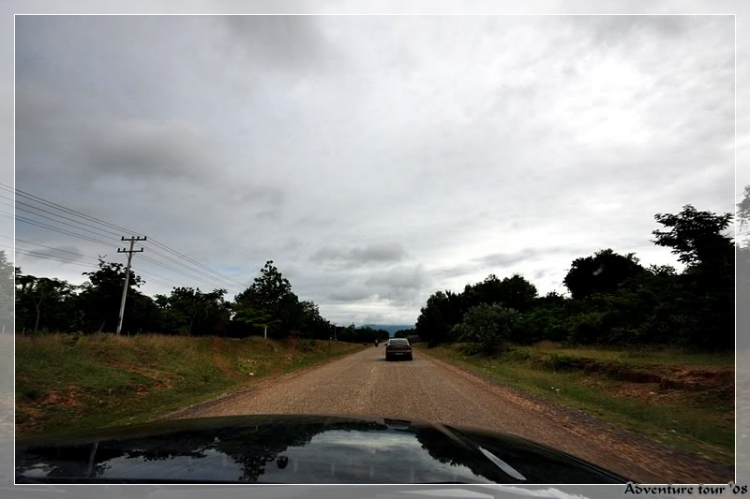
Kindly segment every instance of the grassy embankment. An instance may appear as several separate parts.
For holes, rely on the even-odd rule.
[[[471,345],[453,344],[429,349],[422,344],[417,347],[430,355],[449,362],[471,372],[475,372],[546,400],[574,408],[657,441],[685,449],[718,463],[730,466],[734,465],[734,353],[714,354],[690,354],[671,349],[632,350],[588,347],[568,348],[552,345],[512,348],[504,354],[493,356],[473,353]]]
[[[254,383],[261,379],[295,370],[361,349],[361,345],[312,340],[276,341],[253,337],[242,339],[148,335],[125,337],[104,334],[91,336],[49,335],[33,337],[16,336],[16,428],[18,434],[49,433],[63,433],[99,427],[138,423],[156,418],[190,404],[209,399],[241,385]]]

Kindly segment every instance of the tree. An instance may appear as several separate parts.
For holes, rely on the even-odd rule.
[[[100,257],[97,271],[84,272],[89,281],[82,286],[82,290],[76,298],[76,307],[80,314],[80,328],[85,331],[115,331],[119,314],[123,286],[125,279],[125,267],[122,263],[106,262]],[[132,305],[140,294],[137,290],[144,282],[142,278],[131,270],[131,276],[128,287],[128,300],[132,306],[126,306],[123,328],[127,332],[134,332],[149,327],[141,322],[130,313],[133,309]]]
[[[595,293],[607,293],[615,291],[623,282],[644,272],[643,268],[633,253],[622,255],[616,253],[611,249],[604,249],[591,256],[577,259],[573,261],[569,270],[563,281],[574,299],[582,299],[590,296]]]
[[[728,261],[733,259],[733,243],[731,238],[723,234],[730,224],[733,218],[731,214],[717,215],[708,211],[698,211],[691,205],[685,205],[679,214],[656,214],[655,219],[659,223],[670,230],[653,230],[654,244],[672,248],[672,253],[679,255],[679,261],[689,266],[703,266],[715,269],[726,265]]]
[[[518,313],[514,310],[498,304],[491,304],[481,303],[467,311],[459,327],[460,341],[478,342],[483,352],[492,353],[502,349],[509,339],[512,327]]]
[[[433,346],[443,342],[448,338],[452,324],[446,320],[446,316],[450,317],[451,313],[455,308],[451,306],[452,298],[450,292],[446,292],[438,291],[429,297],[426,304],[422,309],[416,323],[416,329],[419,336],[428,341],[430,346]]]
[[[189,335],[197,335],[214,334],[224,329],[223,325],[228,318],[228,305],[223,298],[226,293],[225,289],[217,289],[210,292],[202,292],[200,288],[182,287],[174,287],[169,297],[157,296],[157,302],[162,309],[162,315],[165,319],[165,326],[171,332]]]
[[[251,317],[268,319],[272,334],[278,336],[284,336],[294,329],[298,329],[302,320],[298,297],[294,294],[290,283],[273,264],[273,261],[267,261],[261,272],[260,276],[255,279],[253,285],[235,297],[235,307],[238,317],[249,321]]]
[[[30,275],[23,275],[19,269],[16,277],[17,289],[17,295],[18,309],[22,314],[21,323],[25,323],[24,316],[30,308],[34,316],[33,329],[33,334],[38,332],[43,311],[48,309],[54,312],[61,307],[61,302],[70,294],[71,289],[67,282],[43,277],[37,277]],[[62,329],[62,325],[58,324],[56,329]]]
[[[469,308],[482,303],[499,303],[505,306],[521,311],[528,310],[537,295],[536,287],[520,275],[516,274],[509,278],[500,279],[494,274],[490,274],[483,282],[466,286],[462,297],[463,313]]]
[[[683,337],[696,347],[725,349],[734,347],[734,310],[735,248],[732,238],[724,234],[734,217],[729,213],[718,215],[709,211],[699,211],[687,204],[679,214],[656,214],[655,220],[669,230],[653,230],[655,244],[672,248],[672,253],[679,255],[678,259],[688,267],[680,277],[683,293],[681,298],[685,316],[691,320],[685,324]]]
[[[311,301],[303,301],[299,303],[300,317],[300,328],[304,336],[319,339],[328,339],[331,325],[329,321],[323,318],[320,313],[317,305]]]

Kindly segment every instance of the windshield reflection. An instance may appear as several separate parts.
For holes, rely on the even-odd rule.
[[[294,483],[404,483],[449,482],[492,483],[493,470],[469,451],[457,452],[456,443],[435,429],[364,422],[348,422],[333,424],[304,424],[292,425],[274,424],[189,431],[129,439],[125,441],[109,440],[91,444],[70,446],[61,454],[57,447],[28,448],[17,468],[17,473],[28,478],[88,478],[141,480]]]

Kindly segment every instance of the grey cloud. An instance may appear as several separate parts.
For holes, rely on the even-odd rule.
[[[574,22],[585,28],[589,29],[595,41],[601,43],[619,43],[639,33],[648,32],[664,37],[675,38],[684,34],[690,27],[690,23],[701,19],[688,16],[660,15],[644,15],[598,16],[578,16],[574,18]]]
[[[310,257],[310,260],[316,262],[331,262],[351,266],[373,264],[391,263],[400,261],[406,258],[407,254],[403,246],[397,243],[373,243],[368,245],[345,249],[336,247],[328,246],[321,248]]]
[[[724,18],[522,17],[215,17],[62,16],[17,18],[16,31],[16,180],[18,188],[148,235],[247,284],[269,258],[290,275],[299,298],[315,300],[329,319],[342,322],[373,317],[409,324],[430,291],[460,286],[493,272],[518,271],[534,278],[541,293],[556,289],[571,259],[600,249],[648,245],[655,212],[674,212],[687,202],[712,211],[732,211],[734,188],[734,24]],[[25,270],[80,279],[80,270],[29,258]],[[18,223],[17,236],[63,248],[59,235]],[[637,252],[645,264],[675,263],[674,255],[652,245]],[[193,286],[196,282],[140,260],[139,268]],[[84,257],[94,257],[105,248],[75,241]],[[150,283],[143,288],[148,293],[169,291]]]
[[[568,246],[568,247],[530,248],[511,253],[495,253],[486,255],[476,260],[476,262],[489,267],[509,267],[520,262],[531,260],[544,256],[561,254],[568,255],[582,253],[586,253],[591,248],[580,248]]]
[[[327,41],[325,34],[317,27],[318,19],[314,16],[223,16],[218,18],[226,27],[235,48],[241,50],[244,57],[257,61],[262,61],[265,67],[297,71],[326,63],[326,58],[331,57],[334,49]]]
[[[193,122],[173,120],[159,123],[145,120],[127,120],[109,124],[105,127],[92,132],[88,139],[87,147],[89,166],[100,174],[129,175],[145,175],[151,177],[193,176],[197,180],[211,173],[207,167],[217,160],[208,154],[211,148],[208,142],[206,132],[202,130]]]
[[[336,302],[357,302],[374,296],[373,290],[361,284],[353,284],[345,283],[331,292],[328,296],[329,299]]]
[[[413,306],[418,303],[424,293],[429,290],[432,280],[423,265],[410,266],[406,265],[398,265],[385,270],[365,273],[355,277],[349,276],[343,284],[339,286],[327,296],[330,301],[341,303],[354,303],[366,300],[383,302],[401,306]]]
[[[392,268],[387,271],[379,273],[375,273],[365,280],[365,284],[376,291],[379,298],[399,303],[415,303],[421,292],[429,287],[432,280],[423,265],[418,265],[414,266],[397,266]]]

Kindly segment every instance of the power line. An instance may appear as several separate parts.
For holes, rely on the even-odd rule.
[[[22,240],[17,240],[28,244],[37,245],[51,250],[56,251],[63,253],[69,254],[82,260],[88,260],[95,264],[97,263],[96,259],[75,253],[75,252],[63,250],[49,246],[39,244],[31,242],[27,242]],[[34,250],[23,248],[19,248],[16,244],[16,249],[25,251],[29,252],[33,252],[36,254],[43,254],[38,252],[38,250]]]
[[[49,225],[22,217],[16,216],[15,219],[24,223],[40,227],[74,237],[91,242],[97,243],[107,247],[111,249],[113,245],[109,243],[91,238],[86,236],[62,229],[57,228]]]
[[[0,185],[4,186],[8,189],[13,189],[15,193],[49,207],[63,211],[83,218],[92,222],[99,223],[119,232],[124,232],[144,236],[138,232],[116,225],[97,218],[75,210],[68,208],[64,206],[44,199],[16,188],[11,187],[6,184],[0,183]]]
[[[97,268],[97,266],[93,264],[89,264],[71,260],[63,258],[56,257],[51,255],[44,255],[40,254],[17,248],[15,248],[16,253],[36,258],[51,260],[69,264],[83,266],[89,268]],[[0,246],[7,247],[13,249],[12,247],[5,245],[0,245]]]
[[[72,224],[65,222],[57,220],[49,216],[44,215],[32,212],[27,209],[17,207],[16,209],[24,211],[32,214],[32,215],[44,218],[60,224],[75,228],[75,229],[80,230],[102,237],[106,238],[110,236],[101,232],[96,231],[76,226]],[[77,222],[87,226],[91,228],[91,226]]]
[[[190,272],[198,276],[193,278],[200,279],[204,277],[218,283],[222,285],[222,287],[226,287],[226,282],[206,272],[186,267]],[[182,264],[181,261],[171,257],[162,253],[150,246],[148,246],[148,249],[163,258],[177,264]],[[146,247],[145,245],[141,245],[142,247]]]
[[[136,272],[148,277],[148,282],[153,282],[168,288],[172,288],[172,284],[180,286],[180,283],[163,276],[140,269]],[[86,260],[87,264],[89,260],[94,268],[98,267],[98,259],[53,247],[29,241],[25,241],[21,239],[17,239],[17,241],[39,246],[53,250],[69,254]],[[32,250],[17,247],[14,249],[18,252],[23,252],[29,256],[44,258],[49,257],[63,261],[61,257],[56,257],[53,255],[45,255]],[[71,259],[72,260],[64,260],[70,263],[76,263],[76,261]],[[12,247],[5,245],[1,245],[4,246],[12,249]],[[171,282],[171,284],[165,281]]]
[[[47,213],[53,216],[74,222],[87,227],[93,228],[117,237],[120,237],[120,233],[118,233],[97,227],[74,219],[53,213],[47,210],[42,209],[21,201],[16,201],[17,206],[19,204],[44,213]],[[31,213],[28,208],[15,208]]]
[[[149,245],[149,249],[156,254],[177,264],[188,272],[197,273],[219,283],[224,287],[229,289],[239,286],[242,290],[247,285],[231,277],[225,275],[181,253],[158,241],[152,240],[150,242],[167,252],[182,259],[178,260],[172,258]],[[29,200],[100,225],[120,231],[125,231],[132,234],[143,235],[142,233],[125,228],[72,209],[7,185],[0,182],[0,188],[13,192]],[[120,235],[109,230],[66,217],[20,201],[15,202],[41,212],[115,235]],[[93,238],[79,234],[75,234],[71,231],[55,228],[34,220],[18,218],[22,222],[31,224],[61,233],[93,242]],[[92,231],[35,213],[29,213],[87,232],[103,237],[110,237],[101,233]],[[185,261],[190,262],[195,268],[185,263]],[[106,244],[98,240],[97,244]],[[186,277],[197,278],[193,276],[186,275]],[[18,207],[24,211],[28,210]]]
[[[143,256],[142,259],[150,262],[161,267],[188,278],[199,281],[208,286],[215,288],[216,284],[194,276],[187,274],[180,270],[170,266],[146,256]],[[232,287],[233,288],[226,288],[230,290],[236,291],[236,289]]]
[[[183,258],[193,263],[193,264],[203,268],[214,273],[223,278],[233,282],[245,288],[245,284],[221,273],[201,263],[194,260],[189,257],[174,250],[156,240],[152,239],[151,243],[155,244],[160,247],[174,254],[179,257]]]
[[[85,263],[51,255],[46,255],[19,248],[15,248],[16,252],[29,257],[58,261],[58,262],[81,266],[88,268],[95,269],[99,268],[98,265],[91,263]],[[137,273],[148,277],[145,283],[152,282],[158,284],[166,288],[171,288],[172,285],[160,279],[170,280],[139,269]],[[7,245],[0,245],[0,246],[12,249],[14,249]],[[179,283],[172,281],[174,284],[179,285]]]

